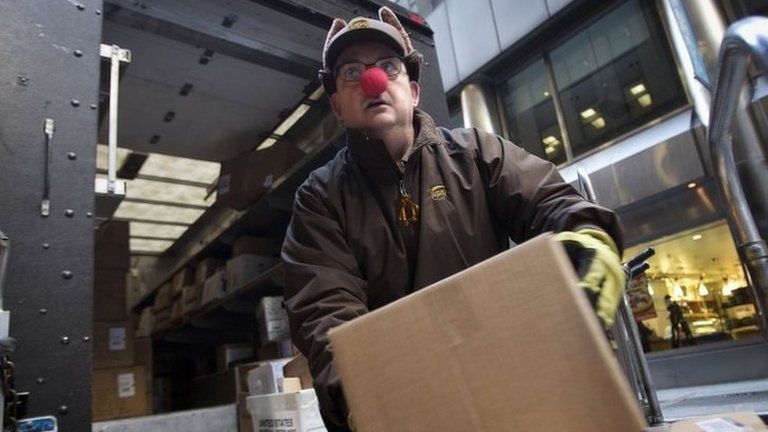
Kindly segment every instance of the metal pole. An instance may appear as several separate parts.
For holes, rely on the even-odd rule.
[[[611,332],[617,344],[619,362],[624,370],[650,425],[658,425],[664,422],[662,411],[656,394],[648,365],[643,352],[639,334],[626,294],[623,293],[617,314],[617,319]],[[587,199],[593,202],[597,203],[596,195],[588,174],[583,168],[578,168],[577,175],[579,184]],[[631,267],[628,263],[623,267],[629,281],[632,275]]]
[[[765,313],[768,306],[768,248],[765,241],[761,238],[748,204],[736,168],[733,153],[730,130],[734,115],[739,104],[740,91],[745,78],[748,59],[751,53],[753,63],[764,71],[768,73],[768,18],[752,17],[737,21],[728,29],[721,45],[714,93],[710,116],[710,125],[708,136],[713,165],[718,183],[727,203],[726,214],[731,229],[736,237],[739,254],[745,264],[755,297],[764,337],[768,339],[768,330]],[[761,196],[762,202],[768,202],[768,196]],[[760,190],[765,195],[766,189]]]
[[[489,105],[482,87],[479,84],[471,83],[463,87],[460,95],[461,99],[463,118],[465,127],[475,127],[490,133],[496,133]]]

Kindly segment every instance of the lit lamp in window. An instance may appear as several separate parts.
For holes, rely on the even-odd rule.
[[[709,291],[703,281],[703,277],[702,277],[699,282],[698,291],[699,295],[703,297],[709,295]]]
[[[593,107],[589,107],[580,113],[583,122],[591,124],[595,129],[601,129],[606,126],[605,119],[599,115],[598,111]]]
[[[651,96],[648,92],[646,86],[641,82],[635,85],[634,85],[629,88],[629,92],[632,98],[638,102],[641,107],[646,108],[652,105],[653,101]]]
[[[557,147],[561,145],[561,141],[554,136],[550,135],[543,138],[542,142],[544,145],[544,149],[547,156],[551,156],[553,154],[557,152]]]

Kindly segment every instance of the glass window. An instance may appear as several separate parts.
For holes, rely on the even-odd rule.
[[[673,62],[663,39],[663,31],[651,14],[645,11],[638,1],[629,1],[613,10],[550,52],[549,57],[561,103],[573,155],[578,156],[617,136],[626,132],[684,103],[684,97]]]
[[[566,162],[566,155],[563,140],[556,113],[547,78],[547,73],[543,59],[539,59],[502,83],[501,88],[502,101],[511,140],[531,153],[557,164]]]
[[[722,221],[714,224],[693,229],[630,248],[625,251],[625,258],[630,258],[651,245],[657,253],[647,261],[650,267],[642,276],[633,280],[626,291],[640,329],[645,352],[672,349],[721,341],[760,337],[758,318],[732,237],[726,223]]]

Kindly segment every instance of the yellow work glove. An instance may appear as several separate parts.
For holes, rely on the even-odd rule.
[[[568,231],[557,233],[554,237],[563,244],[580,280],[579,284],[585,291],[598,317],[605,328],[610,328],[613,324],[615,315],[625,287],[626,277],[621,265],[618,249],[612,238],[605,232],[594,229],[585,229],[575,232]]]

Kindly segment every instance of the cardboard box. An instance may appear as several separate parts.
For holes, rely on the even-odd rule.
[[[126,294],[126,303],[129,314],[132,308],[132,307],[139,303],[148,293],[148,288],[145,280],[141,272],[137,269],[131,269],[125,274]]]
[[[304,153],[290,143],[282,141],[266,149],[248,151],[222,163],[217,192],[217,200],[228,206],[238,210],[244,210],[264,195],[278,178],[282,175],[295,163],[303,157]]]
[[[286,430],[290,430],[298,432],[315,432],[326,431],[324,424],[320,415],[318,402],[314,390],[309,389],[298,392],[266,395],[249,396],[246,401],[249,412],[252,418],[253,429],[262,432],[276,432]]]
[[[509,250],[411,295],[331,330],[329,334],[347,400],[359,432],[398,431],[477,431],[500,430],[591,432],[598,431],[640,432],[646,427],[644,417],[614,357],[603,330],[582,290],[562,245],[550,235],[544,235]]]
[[[95,269],[121,269],[126,272],[130,267],[130,248],[129,244],[130,234],[128,222],[122,221],[109,220],[100,226],[96,232],[95,241]]]
[[[163,331],[168,328],[171,321],[171,307],[157,311],[153,311],[154,315],[153,334]]]
[[[238,427],[238,432],[255,432],[253,425],[253,421],[251,416],[248,410],[247,399],[250,395],[246,392],[238,394],[237,411],[238,419],[237,423]]]
[[[220,268],[224,265],[224,261],[218,258],[212,257],[205,257],[195,267],[195,286],[198,288],[201,294],[206,280],[210,277]]]
[[[94,275],[93,302],[93,321],[116,321],[123,320],[128,318],[126,292],[127,294],[126,279],[127,273],[125,269],[100,268],[95,270]]]
[[[157,292],[153,306],[153,308],[156,312],[167,308],[171,307],[173,302],[173,295],[170,281],[160,287]]]
[[[293,347],[289,339],[277,342],[271,342],[261,347],[257,350],[257,359],[260,361],[265,361],[281,359],[290,357],[294,355]]]
[[[768,429],[760,418],[753,412],[733,412],[706,416],[673,423],[670,425],[669,432],[699,432],[722,431],[764,431]]]
[[[181,297],[178,297],[171,308],[171,315],[170,320],[172,324],[182,319],[184,314],[184,305],[182,301]]]
[[[231,364],[240,361],[254,359],[255,355],[254,345],[251,343],[243,343],[239,344],[229,344],[221,345],[216,347],[217,353],[217,369],[221,371],[229,368]]]
[[[147,399],[146,369],[142,366],[127,367],[93,370],[92,383],[92,414],[94,422],[148,415],[150,406]]]
[[[134,364],[134,325],[132,321],[121,321],[117,322],[93,322],[93,369],[111,368],[122,366],[130,366]]]
[[[273,238],[250,236],[242,236],[235,241],[232,248],[232,257],[248,254],[249,255],[256,255],[264,257],[278,257],[282,243],[280,240]]]
[[[204,305],[212,301],[223,297],[228,293],[226,279],[226,272],[223,270],[218,270],[214,275],[208,278],[205,282],[203,292],[201,298],[201,305]]]
[[[256,314],[261,344],[263,345],[269,342],[276,342],[290,339],[290,332],[287,313],[283,306],[283,297],[279,296],[262,297],[257,307]]]
[[[201,292],[198,293],[197,286],[190,286],[184,287],[182,293],[181,300],[183,307],[183,315],[188,315],[194,312],[200,308]]]
[[[283,392],[283,368],[290,359],[282,359],[280,360],[270,361],[263,364],[256,368],[252,369],[248,372],[248,391],[250,395],[263,395]]]
[[[229,291],[235,291],[240,288],[265,271],[274,266],[277,262],[276,258],[245,254],[233,258],[227,261],[226,266],[226,278]]]
[[[177,295],[182,293],[184,287],[196,284],[195,283],[195,269],[191,267],[187,266],[179,270],[173,277],[171,283],[172,295]]]
[[[155,320],[155,315],[152,308],[147,308],[143,309],[139,318],[136,333],[137,338],[147,337],[151,336],[154,328]]]
[[[309,370],[308,360],[304,355],[300,354],[291,359],[283,368],[283,376],[286,378],[298,378],[300,381],[302,389],[308,389],[313,388],[313,380],[310,369]]]

